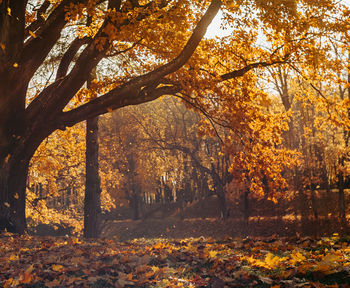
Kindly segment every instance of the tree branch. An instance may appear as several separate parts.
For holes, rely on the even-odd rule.
[[[27,117],[28,121],[47,121],[50,117],[52,120],[57,113],[61,113],[64,108],[79,90],[86,81],[91,70],[96,67],[100,60],[104,57],[106,52],[110,46],[109,40],[106,42],[102,50],[97,47],[100,36],[105,35],[104,29],[111,19],[107,17],[95,37],[79,56],[73,68],[67,76],[63,78],[60,78],[48,87],[42,91],[38,97],[31,102],[27,109]],[[129,20],[119,25],[127,25]],[[35,117],[40,113],[41,117]],[[83,2],[88,0],[79,0]],[[163,5],[163,0],[160,5]],[[140,89],[136,89],[137,92]]]
[[[66,7],[71,3],[84,3],[88,0],[63,0],[55,10],[50,14],[45,23],[36,33],[36,38],[32,37],[25,43],[24,48],[19,61],[21,65],[22,69],[22,81],[29,81],[47,56],[53,47],[57,42],[61,35],[61,32],[64,27],[66,23],[65,16],[66,11]]]
[[[229,72],[224,74],[220,76],[221,80],[224,81],[242,76],[249,71],[255,68],[264,67],[268,67],[273,65],[286,63],[287,59],[288,59],[289,55],[287,55],[281,60],[274,61],[268,62],[258,62],[249,64],[246,66],[240,69]]]
[[[178,92],[181,89],[177,86],[164,86],[157,88],[152,89],[148,88],[145,88],[140,91],[136,90],[132,93],[122,94],[123,93],[118,94],[118,97],[114,97],[110,98],[108,94],[112,92],[110,92],[97,98],[77,108],[67,112],[62,112],[58,119],[57,125],[59,129],[63,129],[67,126],[71,126],[88,118],[104,114],[113,110],[130,105],[136,105],[155,100],[156,99],[164,95],[172,95]]]
[[[186,63],[192,55],[206,32],[208,26],[219,10],[222,4],[220,0],[213,0],[206,12],[196,26],[191,36],[178,56],[171,61],[150,72],[140,76],[136,77],[123,85],[114,89],[102,96],[90,102],[68,112],[62,113],[59,125],[66,125],[71,126],[83,120],[87,117],[106,113],[110,109],[115,109],[129,105],[134,105],[153,100],[163,95],[176,93],[179,88],[175,86],[166,86],[157,88],[150,93],[149,89],[157,85],[163,77],[176,71]],[[67,83],[61,83],[62,87],[64,86],[68,88],[71,80],[67,80]],[[149,87],[144,90],[143,87]]]
[[[56,81],[61,78],[65,76],[66,76],[69,66],[79,49],[85,44],[87,44],[90,39],[87,37],[82,38],[76,37],[73,41],[63,56],[60,62],[57,72],[56,77]]]

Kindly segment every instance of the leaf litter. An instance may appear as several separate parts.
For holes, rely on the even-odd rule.
[[[340,238],[337,234],[331,237],[318,239],[306,238],[257,238],[233,239],[229,237],[219,240],[210,238],[162,239],[137,239],[120,243],[117,238],[90,240],[68,237],[49,237],[19,236],[8,233],[0,234],[0,287],[114,287],[118,288],[131,287],[211,287],[215,288],[234,287],[350,287],[350,238]]]

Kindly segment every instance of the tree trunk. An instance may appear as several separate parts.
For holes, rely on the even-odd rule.
[[[140,205],[139,200],[140,200],[138,188],[134,188],[136,189],[132,191],[132,202],[133,216],[133,220],[137,220],[140,219],[140,214],[139,207]]]
[[[220,210],[221,212],[221,217],[223,220],[227,220],[227,207],[225,195],[225,191],[223,186],[221,185],[219,185],[218,190],[219,190],[217,195],[219,199]]]
[[[244,222],[248,227],[249,221],[250,212],[249,201],[249,196],[250,192],[248,188],[244,193],[243,200],[243,204],[244,212],[243,210],[244,218]]]
[[[344,172],[340,171],[338,173],[338,190],[339,188],[338,197],[338,208],[339,218],[342,220],[344,220],[346,216],[345,213],[345,204],[344,185],[344,180],[343,173]]]
[[[26,204],[25,200],[26,196],[26,182],[30,157],[18,157],[16,152],[13,156],[8,156],[1,165],[0,172],[0,231],[6,229],[7,231],[22,234],[24,233],[27,227],[26,223],[25,208]]]
[[[98,157],[98,117],[94,117],[87,120],[86,133],[86,174],[84,208],[84,237],[91,238],[96,238],[98,235],[98,216],[101,210],[100,205],[100,194],[101,192],[100,185]]]

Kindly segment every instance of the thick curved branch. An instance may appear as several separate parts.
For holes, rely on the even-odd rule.
[[[63,113],[60,121],[60,125],[72,125],[89,117],[105,113],[110,109],[116,109],[128,105],[134,105],[153,100],[165,94],[169,94],[169,89],[172,94],[175,87],[167,86],[155,89],[150,95],[147,90],[141,87],[151,87],[158,84],[160,79],[182,67],[190,58],[199,44],[206,32],[208,26],[217,13],[221,5],[221,0],[213,0],[206,12],[198,23],[186,45],[178,56],[168,63],[146,74],[136,77],[123,85],[114,89],[102,96],[80,107],[69,112]],[[33,101],[40,102],[45,106],[51,106],[61,108],[60,106],[70,100],[81,86],[85,80],[84,73],[91,70],[103,56],[93,45],[89,45],[79,57],[76,64],[68,75],[61,81],[52,85],[52,89],[47,92],[49,96],[42,97],[38,98]],[[66,122],[63,117],[67,117]]]
[[[60,78],[40,93],[37,98],[33,100],[27,109],[27,117],[28,121],[41,121],[48,118],[54,118],[54,114],[61,113],[64,108],[79,90],[86,81],[91,70],[96,67],[100,60],[106,56],[105,54],[110,45],[111,44],[107,41],[103,48],[97,48],[99,39],[99,37],[105,34],[104,29],[109,21],[108,16],[105,20],[96,36],[94,37],[94,41],[91,41],[79,56],[74,66],[68,75],[63,78]],[[35,116],[40,112],[43,118],[41,119]],[[126,25],[130,22],[124,22],[120,25]],[[142,15],[146,17],[148,15]],[[163,0],[161,4],[162,6]]]
[[[101,115],[116,109],[130,105],[136,105],[155,100],[156,99],[164,95],[172,95],[178,92],[180,88],[176,86],[164,86],[158,88],[137,90],[135,89],[133,93],[119,94],[118,93],[118,97],[114,97],[110,98],[108,94],[113,92],[112,91],[103,96],[101,96],[77,108],[67,112],[63,112],[58,118],[56,124],[58,128],[63,129],[67,126],[72,126],[79,122],[83,121],[90,117]]]

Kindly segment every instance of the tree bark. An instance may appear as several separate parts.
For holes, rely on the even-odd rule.
[[[85,188],[84,211],[84,237],[90,238],[94,238],[98,237],[98,216],[101,210],[100,203],[100,196],[101,190],[100,185],[98,155],[98,117],[94,117],[87,120],[86,133],[86,177]]]
[[[41,141],[28,143],[24,141],[19,143],[12,149],[8,149],[10,152],[0,165],[0,231],[6,229],[9,231],[23,234],[27,228],[25,215],[26,199],[26,184],[29,162],[34,152]],[[37,140],[42,138],[38,135]]]
[[[0,189],[1,193],[0,198],[0,231],[5,229],[10,232],[14,232],[22,234],[26,229],[25,210],[25,192],[28,163],[30,161],[24,160],[2,165],[0,172]]]
[[[339,188],[338,197],[338,208],[339,218],[342,220],[344,220],[346,216],[345,209],[345,203],[344,184],[344,179],[343,172],[341,171],[339,171],[337,176],[338,178],[338,190]]]

